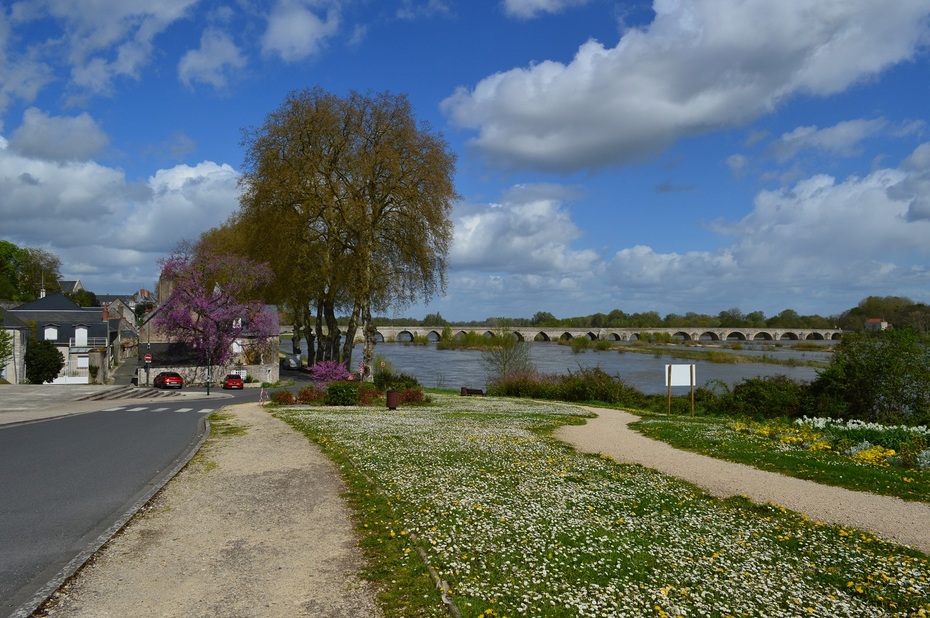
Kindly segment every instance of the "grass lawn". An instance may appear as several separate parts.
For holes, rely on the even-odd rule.
[[[317,442],[340,467],[349,487],[348,496],[371,567],[367,574],[383,592],[381,598],[387,616],[449,616],[427,569],[448,585],[447,598],[462,616],[918,616],[930,613],[930,563],[925,555],[880,541],[868,533],[821,524],[772,506],[759,506],[742,499],[717,500],[682,481],[636,466],[579,453],[550,436],[559,424],[582,422],[579,409],[555,404],[433,394],[434,405],[398,409],[281,407],[274,412]]]
[[[873,461],[845,456],[840,452],[850,445],[849,439],[831,440],[828,432],[814,432],[782,419],[758,423],[719,417],[701,417],[644,415],[640,421],[631,425],[633,429],[679,448],[784,474],[825,484],[898,497],[907,500],[930,502],[930,470],[916,470],[887,464],[885,460]]]

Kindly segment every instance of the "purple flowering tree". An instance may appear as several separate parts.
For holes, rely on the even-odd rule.
[[[231,359],[233,342],[246,336],[257,345],[266,346],[275,334],[273,317],[266,313],[262,302],[251,299],[256,292],[270,281],[272,274],[268,266],[237,255],[219,255],[206,252],[198,252],[191,254],[175,254],[159,262],[162,270],[162,280],[171,282],[171,292],[154,319],[155,325],[177,341],[185,343],[199,351],[201,361],[206,365],[224,365]]]

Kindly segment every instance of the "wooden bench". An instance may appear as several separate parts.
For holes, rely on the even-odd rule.
[[[477,389],[462,387],[461,390],[461,396],[484,396],[485,394],[481,389]]]

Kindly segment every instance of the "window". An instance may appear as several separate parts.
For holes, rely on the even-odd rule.
[[[86,347],[88,340],[88,328],[85,326],[77,326],[75,329],[75,341],[74,345],[77,347]]]
[[[79,356],[77,360],[78,364],[78,368],[88,368],[89,366],[89,357],[87,356]]]
[[[57,341],[58,337],[58,327],[55,325],[47,325],[44,329],[44,339],[48,341]]]

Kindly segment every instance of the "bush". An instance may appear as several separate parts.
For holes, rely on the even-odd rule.
[[[280,405],[292,405],[296,402],[296,398],[292,392],[285,390],[281,390],[279,391],[275,391],[271,393],[270,398],[271,402]]]
[[[373,382],[376,388],[383,392],[389,390],[401,390],[411,388],[421,388],[420,384],[416,378],[402,373],[396,374],[387,368],[376,372],[373,377]]]
[[[718,401],[719,411],[725,414],[738,416],[770,418],[781,417],[797,418],[803,416],[809,409],[807,386],[782,375],[746,379],[734,386],[730,392],[720,396]]]
[[[315,385],[301,388],[296,397],[298,403],[309,405],[319,404],[325,401],[327,395],[325,390],[324,390]]]
[[[595,401],[641,407],[647,399],[639,391],[627,385],[618,377],[612,377],[599,368],[585,368],[576,373],[570,373],[566,375],[548,375],[525,372],[504,376],[491,383],[488,388],[488,395],[521,397],[578,402]]]
[[[332,382],[327,385],[325,404],[329,405],[338,406],[353,406],[358,404],[359,400],[359,383],[354,381],[347,381]]]
[[[377,387],[371,384],[365,382],[358,384],[358,405],[369,406],[382,398],[382,393]]]
[[[399,391],[399,399],[401,404],[422,404],[427,402],[426,396],[423,390],[418,388],[406,388]]]

